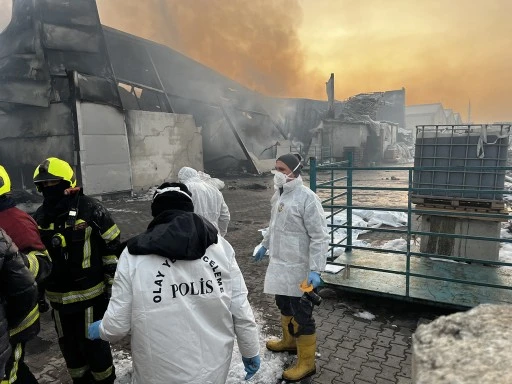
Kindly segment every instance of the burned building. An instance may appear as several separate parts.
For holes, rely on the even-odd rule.
[[[277,152],[276,145],[285,144],[281,151],[298,150],[305,156],[318,155],[314,140],[327,114],[328,102],[304,99],[279,99],[263,96],[166,46],[101,25],[95,0],[14,0],[11,22],[0,35],[0,161],[11,175],[14,188],[32,188],[32,171],[45,157],[58,156],[74,165],[80,183],[89,194],[106,194],[144,190],[162,181],[175,178],[178,170],[185,165],[213,172],[233,170],[257,173],[270,169]],[[390,119],[400,125],[404,122],[403,111],[405,90],[384,93],[372,119]],[[351,104],[346,102],[334,102],[334,111],[338,120],[345,120]]]
[[[175,177],[180,166],[187,165],[202,169],[204,161],[208,169],[224,169],[241,165],[251,172],[259,173],[255,155],[282,137],[272,120],[257,100],[260,96],[231,80],[167,47],[101,26],[95,0],[75,0],[71,2],[62,0],[14,0],[11,22],[0,35],[0,161],[10,172],[14,188],[32,188],[32,174],[36,165],[49,156],[61,157],[74,165],[79,180],[89,194],[102,194],[144,189],[152,179],[152,184]]]
[[[398,142],[398,130],[405,120],[405,89],[392,91],[367,93],[353,96],[341,103],[335,105],[333,117],[327,118],[322,118],[320,123],[314,131],[310,148],[320,148],[321,156],[330,161],[338,161],[346,158],[350,152],[356,166],[375,164],[383,162],[394,162],[410,158],[409,151]]]
[[[14,187],[32,187],[32,175],[36,165],[48,156],[58,156],[75,165],[79,181],[91,176],[91,185],[102,182],[94,178],[95,172],[87,172],[92,167],[98,166],[100,172],[109,173],[118,185],[117,190],[130,190],[130,179],[116,176],[130,172],[126,136],[120,100],[94,2],[82,2],[15,0],[13,6],[11,22],[0,36],[0,161],[10,173]],[[80,132],[79,125],[83,116],[80,109],[83,105],[85,114],[89,115],[89,109],[96,109],[91,115],[106,118],[113,129],[106,130],[95,124]],[[106,150],[102,160],[86,158],[83,150],[91,139]]]

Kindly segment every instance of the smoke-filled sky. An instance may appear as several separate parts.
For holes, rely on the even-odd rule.
[[[341,100],[358,93],[406,88],[407,104],[442,102],[445,108],[452,108],[466,120],[470,99],[472,122],[512,121],[512,73],[510,69],[512,56],[512,0],[502,0],[294,0],[97,0],[102,23],[170,46],[255,90],[271,95],[325,99],[325,84],[331,72],[335,72],[336,98]],[[0,0],[0,29],[7,23],[10,0]]]

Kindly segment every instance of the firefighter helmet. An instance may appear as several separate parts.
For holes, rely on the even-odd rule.
[[[10,192],[11,190],[11,182],[8,174],[4,167],[0,165],[0,196],[2,196]]]
[[[71,166],[65,161],[55,157],[50,157],[45,160],[39,165],[36,168],[33,176],[33,180],[36,185],[39,183],[46,181],[50,181],[63,180],[68,182],[73,189],[76,185],[76,180],[74,172]]]

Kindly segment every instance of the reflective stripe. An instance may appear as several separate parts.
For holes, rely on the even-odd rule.
[[[6,380],[2,380],[1,384],[7,384],[7,383],[11,384],[15,382],[17,379],[18,366],[22,355],[22,347],[21,343],[17,343],[15,348],[13,352],[14,356],[14,361],[13,366],[9,374],[8,375],[8,379]]]
[[[95,286],[85,290],[80,291],[60,292],[52,292],[47,290],[46,294],[50,302],[62,304],[69,304],[89,300],[98,296],[104,293],[105,287],[104,282],[100,282]]]
[[[50,223],[48,227],[42,227],[38,225],[38,228],[41,230],[54,230],[54,223]]]
[[[36,322],[39,318],[39,311],[37,303],[35,306],[30,312],[16,328],[9,330],[9,333],[11,337],[23,331],[28,328]]]
[[[87,307],[85,311],[85,337],[87,340],[88,336],[88,328],[91,323],[92,325],[93,319],[93,307]]]
[[[98,382],[106,379],[112,375],[113,367],[114,366],[111,366],[102,372],[97,372],[91,371],[94,380]]]
[[[63,337],[64,335],[64,334],[60,318],[60,315],[58,310],[54,310],[54,319],[56,327],[57,333],[59,339]]]
[[[85,230],[85,240],[83,248],[83,257],[82,268],[89,268],[91,265],[91,246],[90,239],[92,231],[92,227],[87,227]]]
[[[33,250],[35,251],[31,251],[27,254],[27,258],[29,263],[29,269],[35,278],[36,278],[39,272],[39,268],[40,264],[39,262],[39,258],[47,258],[49,262],[51,262],[51,258],[47,250]]]
[[[69,368],[68,366],[68,371],[71,377],[74,379],[82,378],[89,370],[89,366],[87,365],[82,367],[76,368]]]
[[[75,221],[71,223],[65,222],[64,226],[66,229],[69,228],[75,228],[77,225],[85,223],[87,224],[87,222],[82,219],[76,219]]]
[[[46,250],[39,250],[30,252],[37,256],[42,257],[48,258],[50,262],[51,260],[51,258],[49,253],[48,250],[44,249]]]
[[[117,225],[115,224],[111,227],[100,236],[108,243],[120,235],[120,231]]]
[[[29,253],[28,252],[27,257],[29,265],[29,269],[31,273],[34,277],[35,278],[37,277],[39,270],[39,262],[33,251]]]
[[[108,255],[102,257],[102,261],[104,266],[108,265],[112,265],[117,264],[117,257],[114,255]]]

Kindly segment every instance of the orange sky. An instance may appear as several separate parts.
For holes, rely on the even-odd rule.
[[[382,0],[301,0],[305,18],[299,33],[304,48],[308,68],[317,68],[324,72],[335,72],[337,98],[343,98],[355,93],[406,87],[407,104],[442,102],[445,108],[453,108],[467,118],[468,100],[471,99],[471,119],[476,122],[499,121],[512,121],[512,25],[511,20],[512,0]]]
[[[477,122],[512,121],[512,74],[510,70],[512,55],[512,0],[506,0],[208,0],[97,0],[101,19],[104,24],[166,44],[256,90],[272,95],[326,99],[324,84],[332,71],[336,77],[336,99],[343,99],[358,93],[406,88],[407,104],[442,102],[445,107],[454,109],[466,119],[469,99],[472,106],[472,121]],[[7,9],[6,4],[11,0],[0,0],[1,9]],[[0,12],[0,25],[6,17]]]

